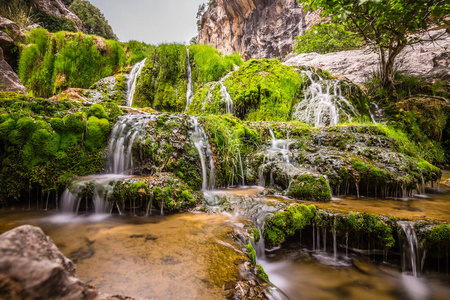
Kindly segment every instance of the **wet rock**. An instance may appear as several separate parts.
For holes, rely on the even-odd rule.
[[[285,62],[287,65],[296,66],[311,66],[317,68],[324,69],[335,75],[342,75],[354,82],[358,84],[364,84],[367,79],[371,77],[374,72],[379,69],[378,55],[372,52],[365,50],[353,50],[326,54],[310,53],[305,53],[291,58]],[[450,43],[450,34],[444,34],[443,39],[437,42],[425,42],[411,46],[407,46],[399,55],[396,60],[398,66],[398,70],[426,79],[432,80],[437,79],[449,79],[449,69],[450,59],[449,55]],[[439,36],[446,30],[444,29],[434,31],[428,33],[432,36]]]
[[[12,92],[18,92],[16,93],[26,94],[26,89],[17,75],[13,70],[9,64],[3,59],[0,59],[0,90]],[[2,55],[2,51],[0,47],[0,58]]]
[[[76,269],[74,263],[63,255],[49,237],[45,235],[40,228],[26,225],[12,230],[0,235],[0,299],[7,299],[125,299],[132,299],[126,297],[101,294],[91,287],[86,285],[76,278]]]
[[[245,1],[241,0],[235,0],[229,1],[219,0],[213,2],[203,16],[198,41],[199,43],[212,45],[222,52],[228,54],[237,51],[246,59],[253,58],[281,58],[291,51],[295,41],[294,37],[301,34],[313,25],[322,21],[317,12],[310,12],[305,9],[296,0],[272,0],[268,1],[256,0]]]

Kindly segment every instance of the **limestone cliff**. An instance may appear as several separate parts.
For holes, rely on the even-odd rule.
[[[198,39],[198,43],[209,44],[227,55],[237,50],[245,59],[254,58],[281,58],[291,51],[294,42],[294,38],[321,20],[317,12],[310,13],[294,0],[215,0],[203,15]]]

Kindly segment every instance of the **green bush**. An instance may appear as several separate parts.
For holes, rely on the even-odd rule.
[[[356,34],[346,30],[345,26],[332,23],[324,23],[313,26],[302,35],[295,38],[296,41],[293,48],[292,52],[299,54],[302,53],[316,52],[322,54],[341,51],[357,49],[361,48],[363,44],[363,40],[358,36]]]

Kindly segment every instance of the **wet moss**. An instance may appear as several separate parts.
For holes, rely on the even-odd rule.
[[[299,230],[303,229],[305,226],[310,225],[315,216],[316,208],[313,204],[308,206],[297,204],[292,204],[287,208],[274,214],[274,215],[266,220],[263,233],[267,248],[270,248],[278,246],[282,243],[289,237],[294,235]]]
[[[269,282],[269,278],[267,274],[262,266],[258,264],[257,266],[256,264],[256,272],[257,276],[258,276],[262,279],[267,282]]]
[[[290,184],[288,194],[287,194],[290,198],[302,200],[321,201],[331,201],[331,192],[329,184],[327,180],[323,176],[319,176],[319,177],[307,174],[295,178]]]
[[[256,263],[256,252],[251,244],[247,244],[246,248],[248,257],[249,257],[253,265],[257,264]]]

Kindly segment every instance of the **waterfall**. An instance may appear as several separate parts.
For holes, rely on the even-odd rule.
[[[192,72],[190,61],[190,58],[189,49],[187,49],[187,76],[188,74],[187,83],[186,102],[185,113],[186,113],[192,101],[194,96],[193,93]]]
[[[337,80],[324,80],[319,76],[311,71],[302,71],[302,75],[307,76],[311,82],[311,85],[305,90],[304,99],[295,106],[293,114],[293,119],[319,127],[322,126],[333,126],[338,124],[340,120],[340,114],[345,114],[349,122],[352,122],[352,117],[347,111],[351,112],[352,115],[359,116],[358,112],[348,100],[343,97],[340,82]],[[314,79],[318,76],[318,80]]]
[[[109,183],[131,177],[131,175],[124,175],[127,173],[132,173],[133,164],[132,155],[132,146],[137,136],[143,132],[148,122],[154,118],[154,116],[141,114],[143,115],[127,115],[120,118],[114,128],[111,134],[107,157],[108,159],[109,173],[77,178],[73,180],[63,194],[61,200],[62,213],[78,213],[80,205],[82,201],[88,201],[88,198],[92,198],[95,214],[105,213],[110,210],[110,206],[107,200],[109,194],[113,192],[113,186]],[[87,193],[91,197],[86,197]]]
[[[213,189],[215,185],[215,173],[214,162],[207,136],[199,122],[197,117],[191,117],[191,126],[192,124],[191,138],[195,146],[199,153],[202,171],[202,190],[205,191],[209,189]],[[209,156],[209,169],[210,167],[209,186],[208,183],[208,174],[206,160]]]
[[[269,152],[278,154],[279,153],[283,154],[282,155],[282,162],[285,163],[290,163],[289,152],[290,154],[290,146],[293,142],[287,140],[277,139],[276,139],[273,131],[271,127],[269,127],[269,131],[271,138],[271,146],[268,150]]]
[[[145,65],[146,59],[145,59],[140,62],[134,65],[133,69],[129,75],[127,83],[127,96],[126,105],[130,107],[132,106],[133,102],[134,95],[138,78],[139,78],[143,68]]]
[[[417,236],[414,227],[414,222],[399,221],[398,224],[402,231],[398,233],[400,237],[403,233],[406,239],[403,244],[402,251],[402,268],[403,272],[412,272],[416,278],[420,273],[425,259],[425,255],[421,255],[421,249],[419,246]]]
[[[227,75],[222,78],[219,82],[220,86],[220,90],[222,99],[225,103],[226,105],[226,113],[228,114],[232,114],[233,112],[233,101],[230,96],[226,87],[224,84],[225,80],[232,74],[230,73],[227,74]]]

